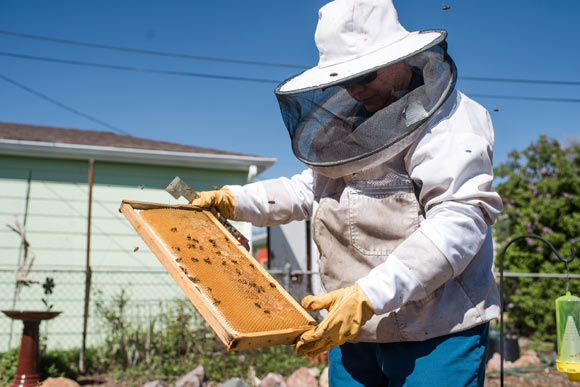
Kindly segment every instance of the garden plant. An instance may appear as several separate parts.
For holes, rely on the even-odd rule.
[[[500,164],[494,171],[499,182],[497,189],[504,203],[504,210],[494,229],[498,253],[511,238],[524,234],[536,234],[548,240],[564,258],[569,258],[571,247],[578,251],[580,230],[580,144],[572,141],[566,146],[562,146],[559,141],[543,135],[523,150],[510,152],[506,162]],[[505,278],[505,304],[509,306],[508,313],[511,325],[518,334],[540,340],[552,341],[556,333],[554,300],[565,293],[566,280],[558,278]],[[566,268],[542,242],[529,238],[511,245],[504,258],[504,270],[511,272],[536,273],[566,273]],[[570,292],[580,295],[580,281],[572,279],[570,283]],[[580,259],[575,259],[570,266],[570,273],[577,273],[580,266]],[[496,268],[499,267],[499,254],[496,254]]]

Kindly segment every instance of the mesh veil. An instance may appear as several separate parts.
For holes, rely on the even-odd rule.
[[[400,92],[401,96],[394,102],[373,113],[369,113],[364,106],[350,95],[344,86],[349,79],[333,85],[290,92],[280,92],[281,85],[276,89],[276,93],[283,119],[291,137],[293,151],[296,157],[318,172],[332,178],[345,176],[387,161],[409,146],[420,135],[422,126],[437,110],[454,89],[456,78],[456,67],[446,51],[446,42],[444,41],[404,60],[420,82],[411,89]],[[393,62],[371,71],[376,71],[393,64]],[[364,74],[358,74],[354,77],[359,77]]]

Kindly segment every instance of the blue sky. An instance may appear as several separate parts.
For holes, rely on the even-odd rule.
[[[298,173],[304,166],[294,158],[273,91],[275,84],[176,76],[85,67],[29,60],[0,55],[0,73],[69,106],[120,128],[136,136],[277,158],[277,163],[258,178],[262,179]],[[314,66],[319,58],[313,39],[318,9],[327,1],[311,0],[279,1],[156,1],[144,0],[56,1],[0,0],[0,30],[119,46],[196,55]],[[456,62],[460,76],[537,79],[580,82],[580,35],[577,18],[580,13],[580,0],[445,1],[421,0],[395,0],[401,23],[409,30],[443,28],[449,32],[449,52]],[[166,70],[282,80],[301,70],[162,57],[61,44],[0,34],[0,52]],[[543,133],[564,141],[578,137],[580,103],[513,100],[474,97],[492,114],[496,134],[495,165],[504,160],[509,151],[523,148]],[[0,121],[102,130],[108,129],[53,105],[0,79]],[[468,95],[483,94],[580,99],[580,86],[537,85],[460,80],[457,87]],[[443,11],[443,5],[451,5],[451,10]]]

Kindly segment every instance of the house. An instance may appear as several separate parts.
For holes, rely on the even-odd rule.
[[[184,199],[177,201],[165,191],[165,187],[178,175],[193,188],[200,191],[227,184],[245,184],[274,163],[276,159],[128,136],[105,132],[0,122],[0,278],[1,309],[45,309],[43,287],[35,283],[15,293],[15,269],[23,262],[24,252],[16,221],[24,227],[29,248],[26,262],[35,257],[28,278],[42,283],[46,277],[54,278],[55,287],[47,302],[63,313],[48,325],[49,347],[80,347],[84,320],[85,283],[87,278],[86,265],[89,260],[92,274],[87,338],[90,344],[98,342],[98,314],[93,300],[108,301],[124,290],[134,308],[127,311],[140,318],[143,313],[154,313],[160,301],[184,296],[124,217],[118,212],[122,199],[172,204],[185,203]],[[18,345],[22,325],[0,316],[0,341],[6,338],[8,347]],[[251,225],[237,224],[241,232],[251,239]],[[88,235],[89,193],[91,200],[90,248]],[[89,183],[92,168],[92,191]]]

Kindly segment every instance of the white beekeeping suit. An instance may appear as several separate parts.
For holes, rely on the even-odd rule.
[[[356,335],[345,329],[339,338],[317,347],[317,351],[344,342],[417,342],[466,330],[496,318],[499,313],[499,296],[491,269],[493,257],[492,239],[489,228],[501,210],[501,199],[491,188],[493,176],[492,159],[494,140],[492,123],[486,109],[455,89],[456,67],[447,52],[446,32],[441,30],[408,32],[399,23],[392,2],[383,0],[336,0],[321,8],[315,39],[321,56],[318,65],[282,83],[276,90],[282,116],[291,138],[294,154],[309,167],[299,175],[240,186],[228,186],[235,201],[234,219],[251,222],[260,226],[281,224],[296,220],[312,219],[314,239],[319,249],[321,278],[327,292],[358,285],[373,306],[370,321],[364,322]],[[348,318],[338,324],[352,324]]]

